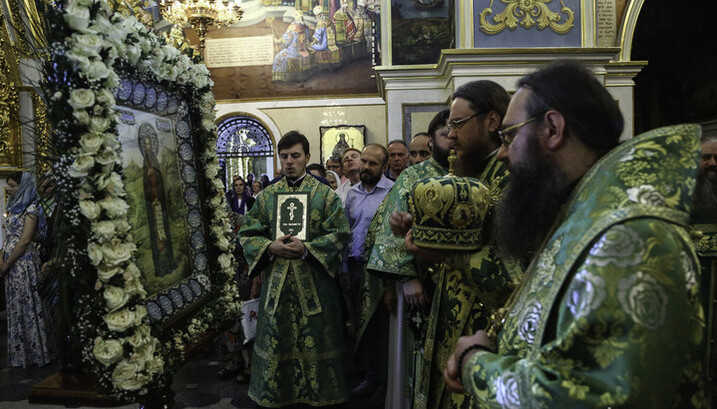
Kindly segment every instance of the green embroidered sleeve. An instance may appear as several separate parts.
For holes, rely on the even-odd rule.
[[[634,408],[701,407],[704,398],[697,392],[701,368],[700,349],[703,321],[702,311],[698,298],[699,269],[684,229],[655,219],[643,218],[612,226],[597,239],[575,265],[564,283],[560,294],[555,305],[549,305],[538,292],[518,302],[513,310],[520,312],[508,316],[499,341],[498,354],[478,352],[464,366],[462,376],[465,387],[479,403],[478,407],[499,408],[592,408],[612,406]],[[544,308],[551,308],[543,339],[533,339],[539,318]],[[538,271],[528,279],[527,286],[552,277],[549,270],[545,275]],[[687,396],[676,402],[676,396]]]

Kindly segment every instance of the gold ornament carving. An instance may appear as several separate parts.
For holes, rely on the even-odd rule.
[[[43,175],[50,171],[51,167],[50,152],[50,125],[48,119],[46,106],[41,96],[33,91],[32,96],[34,119],[36,160],[35,164],[38,175]]]
[[[5,0],[4,3],[9,14],[8,18],[8,22],[13,31],[13,35],[12,40],[17,57],[39,57],[38,50],[42,49],[46,43],[46,39],[42,24],[42,19],[35,4],[35,0]]]
[[[19,116],[19,72],[17,62],[4,21],[4,16],[0,13],[0,91],[0,138],[0,168],[20,168],[22,164],[22,147],[21,130]]]
[[[560,12],[555,12],[549,9],[548,4],[553,0],[500,0],[507,5],[503,11],[495,15],[492,19],[495,24],[489,21],[493,12],[493,0],[491,0],[489,6],[481,11],[480,16],[480,28],[490,35],[498,34],[507,28],[513,32],[519,25],[527,29],[531,28],[537,24],[538,29],[542,29],[549,28],[553,31],[559,34],[567,34],[574,26],[574,11],[568,7],[560,0],[561,8]]]

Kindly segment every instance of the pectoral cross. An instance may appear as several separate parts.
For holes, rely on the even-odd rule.
[[[449,174],[450,176],[454,176],[454,163],[457,158],[456,154],[454,149],[450,149],[448,158],[449,164]]]
[[[287,208],[289,211],[289,215],[291,220],[295,219],[294,218],[294,210],[298,209],[298,207],[294,204],[296,203],[291,202],[289,206]]]

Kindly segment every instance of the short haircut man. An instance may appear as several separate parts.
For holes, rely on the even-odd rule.
[[[700,306],[697,266],[684,216],[690,205],[697,162],[698,126],[672,126],[643,134],[615,148],[623,128],[623,119],[614,99],[590,70],[573,61],[558,61],[523,78],[511,100],[500,134],[503,144],[498,157],[509,162],[511,182],[498,207],[497,231],[508,230],[499,236],[502,250],[533,257],[529,268],[510,305],[493,319],[491,327],[460,339],[446,369],[445,379],[451,390],[464,386],[480,407],[498,403],[504,407],[625,407],[636,408],[700,406],[702,364],[703,320]],[[511,241],[522,234],[535,234],[534,242]],[[536,223],[535,215],[557,206],[540,216],[539,228],[519,225]],[[530,184],[548,192],[534,196]]]
[[[431,156],[430,137],[428,133],[424,132],[420,132],[413,137],[409,146],[409,150],[410,162],[412,166],[422,162],[430,158]]]
[[[393,181],[394,181],[407,166],[409,162],[409,154],[408,147],[404,141],[396,139],[398,140],[393,140],[388,143],[389,159],[389,167],[385,173],[386,177]]]
[[[326,161],[326,165],[325,168],[327,170],[334,171],[340,177],[344,176],[343,175],[342,170],[342,158],[334,156],[330,156]]]
[[[388,308],[377,307],[373,302],[368,301],[372,294],[366,293],[361,297],[361,293],[364,288],[383,288],[382,281],[366,272],[366,259],[364,255],[369,226],[379,206],[393,186],[393,182],[383,175],[388,163],[388,150],[383,145],[369,144],[362,150],[360,174],[361,182],[353,186],[348,193],[345,205],[346,214],[351,228],[352,238],[345,251],[343,274],[350,276],[350,293],[361,327],[358,332],[361,337],[357,342],[356,363],[370,371],[363,383],[352,392],[353,397],[373,393],[378,389],[378,396],[371,398],[383,403],[386,383],[388,379]],[[393,296],[393,287],[386,287],[384,292],[391,292],[387,297]],[[384,388],[378,388],[382,383]],[[378,318],[373,316],[379,314]]]
[[[328,186],[307,175],[305,168],[310,158],[308,141],[301,133],[292,130],[279,141],[278,152],[284,176],[263,190],[244,220],[239,235],[251,276],[263,275],[249,393],[250,398],[260,406],[277,407],[305,403],[315,406],[324,406],[345,401],[348,397],[343,352],[343,322],[339,289],[335,279],[339,266],[339,256],[350,234],[348,224],[339,199]],[[279,213],[285,222],[281,224],[275,219]],[[293,235],[286,229],[298,229]],[[322,368],[318,372],[309,368]]]

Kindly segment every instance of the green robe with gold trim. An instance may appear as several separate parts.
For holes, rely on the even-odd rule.
[[[438,271],[436,290],[432,300],[425,345],[419,379],[420,384],[414,396],[414,409],[461,408],[471,408],[471,400],[469,394],[454,394],[446,391],[442,373],[459,337],[472,334],[476,331],[488,327],[489,318],[497,309],[502,307],[520,280],[521,270],[517,263],[507,263],[499,258],[493,245],[491,236],[492,214],[509,177],[506,165],[496,159],[495,154],[489,161],[478,179],[490,188],[491,204],[484,226],[484,245],[474,253],[462,252],[446,258]]]
[[[327,186],[308,174],[298,188],[289,187],[285,178],[264,189],[245,218],[239,234],[251,275],[262,273],[263,277],[249,395],[258,404],[269,407],[279,407],[297,403],[310,404],[314,406],[332,405],[347,400],[347,388],[344,364],[343,331],[340,291],[335,278],[339,265],[339,256],[349,237],[349,227],[339,197]],[[288,259],[280,257],[271,258],[266,250],[275,237],[276,192],[309,192],[309,223],[308,238],[304,243],[309,254],[306,258]]]
[[[699,126],[676,126],[656,130],[630,140],[607,154],[586,173],[564,207],[557,226],[527,270],[498,338],[497,353],[478,351],[463,365],[462,383],[482,408],[648,408],[705,407],[705,395],[700,385],[702,368],[703,314],[699,299],[699,271],[698,262],[687,230],[699,150]]]
[[[369,227],[364,257],[368,274],[364,274],[360,302],[360,311],[358,327],[358,346],[368,338],[365,334],[371,319],[381,303],[385,287],[384,279],[397,281],[403,277],[420,278],[424,280],[431,280],[427,268],[416,260],[411,253],[406,250],[404,238],[395,237],[390,229],[389,219],[392,212],[409,212],[408,197],[414,185],[424,179],[446,175],[448,171],[432,158],[419,164],[408,168],[401,172],[390,191],[379,207]],[[404,363],[406,367],[407,384],[412,387],[415,382],[414,367],[415,351],[418,347],[411,331],[407,330],[404,334],[404,342],[402,346]]]
[[[717,244],[717,214],[697,215],[693,212],[691,222],[693,232],[692,236],[700,264],[701,274],[701,296],[702,304],[706,317],[706,338],[704,359],[706,384],[710,387],[707,391],[712,402],[717,402],[717,352],[715,348],[717,344]]]

